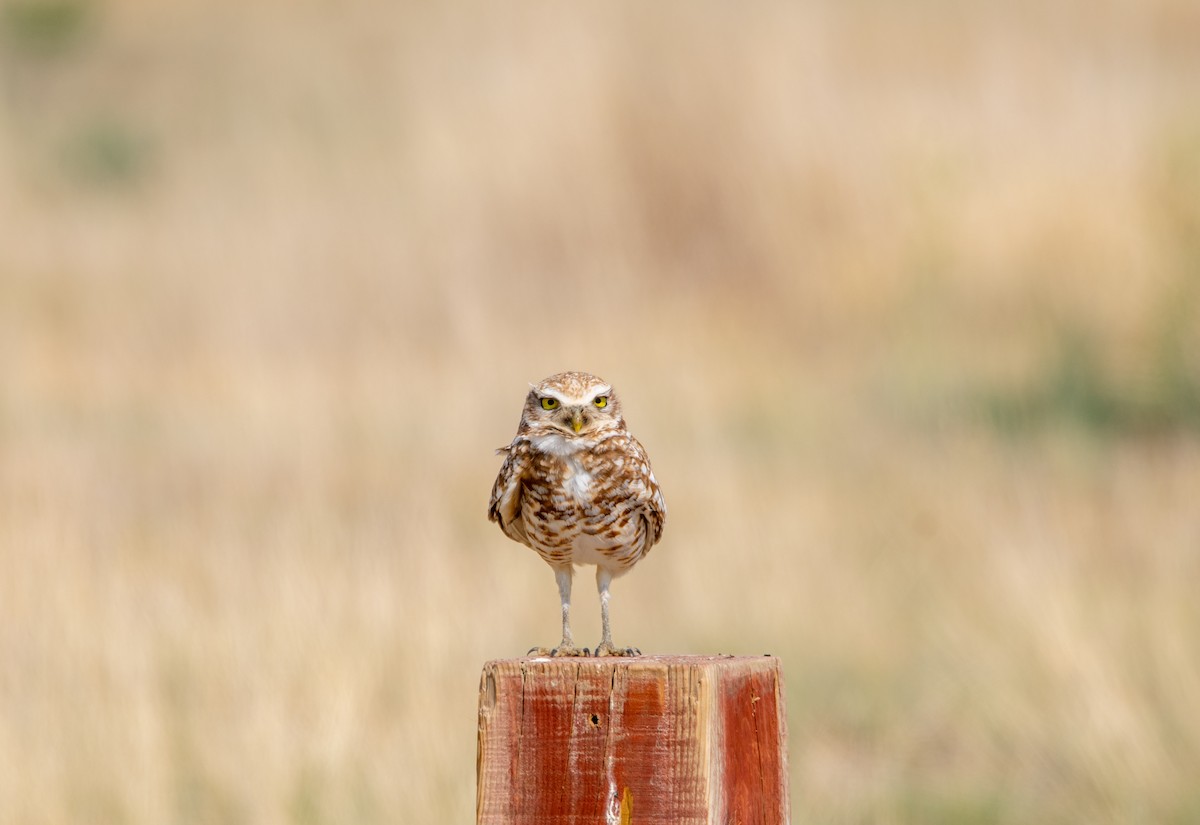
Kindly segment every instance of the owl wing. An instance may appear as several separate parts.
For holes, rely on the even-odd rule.
[[[653,473],[645,450],[637,439],[629,436],[629,449],[635,460],[634,466],[638,469],[639,483],[632,486],[633,491],[646,526],[646,533],[648,540],[645,553],[661,539],[665,524],[667,509],[661,490]]]
[[[510,446],[498,449],[497,453],[506,456],[492,489],[488,512],[489,520],[497,522],[506,536],[523,544],[530,545],[521,516],[522,480],[530,468],[530,447],[525,441],[515,441]]]
[[[651,482],[650,486],[652,493],[647,501],[644,513],[644,517],[647,523],[647,533],[652,539],[650,546],[657,543],[661,538],[665,527],[666,511],[665,501],[659,488],[651,472]]]

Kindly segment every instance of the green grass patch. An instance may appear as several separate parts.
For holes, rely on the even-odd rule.
[[[15,52],[35,57],[55,57],[71,52],[81,44],[93,20],[93,6],[82,0],[10,0],[3,4],[0,20],[6,45]]]
[[[1073,327],[1060,333],[1044,373],[1028,385],[1014,389],[983,394],[981,404],[985,416],[998,430],[1014,434],[1065,426],[1101,436],[1155,435],[1183,431],[1200,431],[1200,379],[1194,354],[1185,351],[1183,322],[1173,320],[1164,325],[1156,347],[1145,359],[1137,375],[1121,374],[1104,360],[1098,337]]]

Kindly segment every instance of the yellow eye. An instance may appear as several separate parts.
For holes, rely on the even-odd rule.
[[[598,408],[603,408],[607,406],[608,400],[607,396],[598,396],[593,400],[593,404]]]
[[[541,399],[540,403],[544,410],[554,410],[560,405],[557,399],[546,397]]]

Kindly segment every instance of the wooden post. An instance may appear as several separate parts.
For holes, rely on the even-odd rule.
[[[785,714],[780,663],[775,657],[648,656],[636,658],[528,658],[487,662],[480,683],[477,767],[477,824],[482,825],[679,825],[696,824],[783,825],[789,818]]]

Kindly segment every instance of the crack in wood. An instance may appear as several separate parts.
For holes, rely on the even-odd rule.
[[[761,795],[765,796],[766,792],[765,768],[763,760],[763,744],[758,719],[758,705],[761,699],[757,694],[751,697],[751,715],[754,729],[755,745],[755,751],[757,759],[760,791]]]

